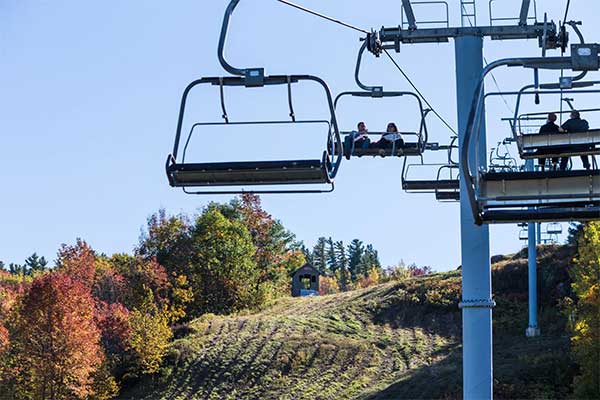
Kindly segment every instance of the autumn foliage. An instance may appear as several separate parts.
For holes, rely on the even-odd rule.
[[[600,246],[600,223],[592,222],[585,225],[581,235],[578,240],[578,253],[570,273],[573,282],[572,287],[576,299],[570,311],[574,318],[572,343],[575,357],[581,369],[581,374],[575,379],[575,393],[578,398],[600,398],[600,392]]]
[[[104,359],[100,343],[100,332],[94,322],[94,302],[89,287],[65,274],[59,272],[41,276],[35,279],[27,293],[23,296],[15,341],[15,345],[18,349],[18,359],[28,391],[33,397],[42,399],[85,398],[92,393],[93,374]]]

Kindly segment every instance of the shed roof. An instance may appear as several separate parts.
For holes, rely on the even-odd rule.
[[[292,271],[292,275],[295,275],[300,272],[314,273],[319,275],[323,275],[322,274],[319,270],[314,267],[309,263],[304,264],[304,265],[293,272]]]

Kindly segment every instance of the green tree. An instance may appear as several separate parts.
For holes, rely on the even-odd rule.
[[[336,253],[335,243],[331,237],[330,236],[327,240],[326,244],[327,266],[330,272],[334,274],[335,274],[339,267],[338,265],[338,261]]]
[[[312,253],[304,244],[303,242],[300,246],[300,250],[304,256],[307,263],[309,263],[312,265],[314,265],[314,261]]]
[[[27,270],[25,266],[23,265],[18,264],[14,263],[10,263],[8,267],[10,273],[14,275],[22,275],[26,274]]]
[[[335,243],[335,250],[338,268],[338,276],[339,274],[338,283],[339,286],[342,291],[346,291],[349,283],[350,283],[350,275],[348,269],[348,265],[349,261],[346,253],[346,249],[342,240]]]
[[[31,275],[39,272],[43,272],[47,270],[47,266],[48,262],[42,255],[41,259],[35,252],[25,260],[25,265],[27,269],[27,273]]]
[[[146,229],[140,237],[139,244],[136,250],[137,254],[147,259],[152,259],[165,268],[169,274],[174,272],[178,275],[186,275],[189,271],[189,263],[193,257],[194,251],[192,244],[191,233],[193,226],[185,215],[167,216],[165,209],[160,209],[159,211],[148,218]]]
[[[319,237],[313,249],[312,255],[313,263],[312,265],[317,269],[322,272],[327,272],[327,248],[326,250],[327,239],[324,237]]]
[[[348,267],[352,281],[355,282],[358,278],[360,274],[361,264],[363,257],[365,249],[362,241],[358,239],[353,239],[348,246]]]
[[[193,247],[197,249],[190,269],[189,282],[194,294],[193,309],[195,316],[208,312],[228,314],[244,308],[256,306],[258,301],[257,297],[260,281],[260,272],[256,267],[254,256],[256,248],[247,229],[240,222],[228,220],[216,209],[208,209],[197,219],[193,234]]]
[[[572,281],[572,289],[576,296],[575,309],[575,320],[572,340],[574,356],[581,369],[581,373],[575,380],[575,394],[577,398],[600,398],[600,375],[599,371],[600,363],[600,222],[590,222],[583,227],[578,239],[578,248],[573,267],[569,271]]]
[[[369,275],[372,269],[381,270],[381,264],[378,257],[378,252],[374,249],[372,244],[368,244],[366,247],[359,264],[358,269],[360,275],[365,276]]]

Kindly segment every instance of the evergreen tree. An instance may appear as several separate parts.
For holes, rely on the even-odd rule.
[[[313,256],[312,252],[303,244],[305,243],[301,243],[300,248],[300,250],[304,256],[307,263],[312,264],[314,263]]]
[[[9,267],[9,272],[14,275],[23,275],[26,273],[26,269],[24,265],[17,264],[13,263],[10,263],[8,267]]]
[[[327,240],[326,246],[327,262],[328,270],[335,274],[338,269],[337,256],[336,258],[335,244],[332,238],[330,236]]]
[[[346,249],[342,241],[336,241],[335,244],[335,250],[338,268],[339,276],[339,286],[342,291],[347,291],[347,286],[350,280],[350,277],[348,269],[348,258],[346,253]]]
[[[41,259],[35,252],[25,260],[25,266],[27,270],[27,274],[31,275],[37,272],[42,272],[47,270],[46,266],[47,266],[48,262],[42,255]]]
[[[374,249],[372,244],[368,244],[366,247],[363,255],[359,265],[359,273],[363,276],[368,276],[370,269],[375,269],[380,272],[381,268],[381,264],[378,258],[378,252]]]
[[[316,269],[322,272],[327,272],[327,256],[326,247],[327,239],[324,237],[319,237],[312,253],[313,265]]]
[[[348,246],[348,268],[350,275],[352,281],[356,281],[360,272],[360,267],[364,252],[364,247],[362,241],[358,239],[353,239],[351,243]]]

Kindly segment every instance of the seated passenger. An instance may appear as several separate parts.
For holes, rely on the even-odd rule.
[[[562,124],[561,128],[562,132],[568,132],[566,133],[577,132],[585,132],[589,130],[589,124],[585,119],[581,119],[579,111],[573,110],[570,114],[570,118],[566,122]],[[590,169],[590,163],[587,155],[580,155],[583,165],[585,169]],[[560,164],[560,169],[565,171],[569,158],[570,157],[562,157]]]
[[[349,135],[345,136],[344,141],[344,154],[347,159],[349,159],[355,148],[359,148],[364,149],[369,148],[370,143],[370,139],[368,137],[368,130],[366,127],[365,123],[361,121],[357,125],[358,131],[352,131]]]
[[[394,151],[395,149],[402,148],[404,144],[403,139],[401,135],[398,131],[396,124],[394,122],[390,122],[387,126],[386,132],[382,136],[379,141],[375,143],[375,147],[380,148],[380,155],[384,155],[385,153],[384,149],[388,149],[390,148]]]
[[[560,129],[558,125],[555,124],[557,117],[555,113],[549,113],[547,117],[547,121],[545,125],[541,126],[539,130],[539,134],[556,134],[560,133]],[[538,161],[542,171],[545,171],[545,166],[546,158],[542,157]],[[552,157],[552,169],[556,170],[559,159],[558,157]],[[538,150],[538,154],[544,154],[544,152]]]

